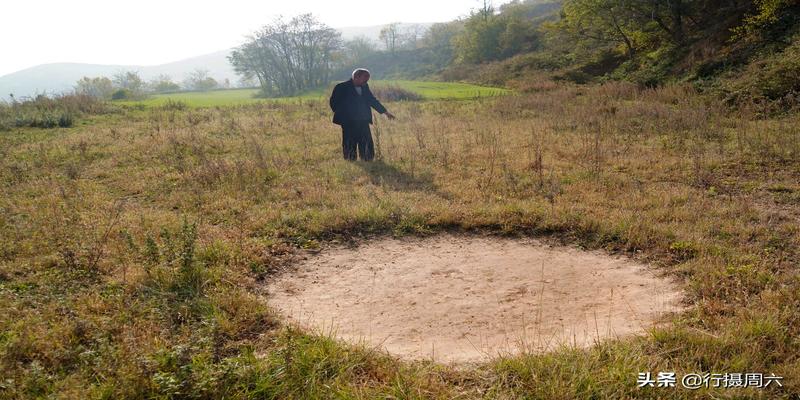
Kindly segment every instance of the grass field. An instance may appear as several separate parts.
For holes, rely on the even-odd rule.
[[[800,122],[797,115],[762,119],[755,108],[732,112],[680,85],[644,90],[620,82],[599,86],[547,85],[535,93],[462,100],[388,103],[397,120],[377,119],[374,129],[378,161],[369,163],[341,160],[341,132],[331,122],[326,101],[251,104],[213,108],[120,108],[104,114],[85,116],[71,128],[13,128],[0,136],[0,398],[98,398],[455,399],[757,398],[796,398],[800,392],[800,223]],[[399,360],[374,350],[345,344],[284,325],[260,294],[263,283],[292,263],[302,249],[361,236],[424,235],[443,231],[536,237],[638,257],[684,283],[687,310],[645,336],[602,342],[589,349],[559,348],[548,354],[526,354],[460,367]],[[637,388],[638,372],[761,373],[783,376],[782,388]]]
[[[182,102],[191,107],[206,107],[247,104],[262,102],[295,102],[299,100],[312,100],[327,99],[333,86],[327,90],[317,90],[308,92],[301,95],[287,98],[261,99],[254,97],[258,94],[258,89],[238,89],[220,90],[205,92],[189,92],[155,95],[141,101],[122,101],[121,104],[143,104],[147,106],[155,106],[162,105],[171,100]],[[371,87],[376,88],[391,86],[398,87],[418,93],[428,100],[445,99],[469,99],[495,96],[509,93],[508,89],[488,87],[462,83],[409,81],[397,80],[377,80],[369,82]]]

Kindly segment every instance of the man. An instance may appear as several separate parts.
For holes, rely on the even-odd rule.
[[[353,71],[351,79],[336,85],[330,98],[330,106],[334,113],[332,122],[342,126],[342,146],[344,159],[355,160],[357,151],[362,161],[371,161],[374,156],[374,146],[369,125],[372,123],[372,108],[391,119],[395,118],[372,94],[367,84],[370,77],[369,71],[363,68],[359,68]]]

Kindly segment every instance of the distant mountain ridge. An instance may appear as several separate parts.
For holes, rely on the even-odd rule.
[[[198,69],[208,70],[209,76],[223,83],[227,78],[233,85],[239,80],[227,58],[233,48],[155,66],[86,64],[80,63],[57,63],[43,64],[5,75],[0,77],[0,100],[7,100],[12,93],[17,99],[44,93],[55,94],[72,90],[76,82],[85,76],[90,77],[111,76],[122,71],[137,71],[143,80],[147,81],[163,74],[169,75],[174,82],[180,83],[191,73]],[[337,28],[347,40],[361,35],[377,43],[380,31],[385,25]],[[414,25],[429,27],[433,23],[422,23],[414,24],[402,23],[401,28]]]
[[[180,82],[196,69],[204,69],[209,71],[209,75],[221,82],[229,78],[233,83],[237,78],[226,58],[231,50],[224,50],[175,62],[154,66],[118,65],[106,65],[71,63],[57,63],[40,65],[0,77],[0,96],[6,98],[11,94],[18,98],[44,93],[52,94],[71,90],[79,79],[85,76],[92,77],[106,76],[111,77],[115,74],[122,71],[138,71],[139,75],[146,81],[163,74],[169,75],[175,82]]]

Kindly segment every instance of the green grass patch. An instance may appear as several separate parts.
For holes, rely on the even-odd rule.
[[[332,88],[312,90],[297,96],[281,98],[258,98],[259,89],[231,89],[202,92],[186,92],[154,95],[144,100],[136,101],[120,101],[114,103],[129,105],[162,106],[171,102],[181,102],[190,107],[205,107],[230,106],[263,102],[293,103],[308,100],[327,100],[331,90]],[[507,89],[452,82],[435,82],[396,80],[375,80],[370,82],[370,86],[374,88],[391,86],[398,87],[420,94],[424,99],[432,100],[455,99],[459,100],[504,95],[511,92]]]

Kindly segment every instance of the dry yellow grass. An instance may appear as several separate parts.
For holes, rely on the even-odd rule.
[[[379,159],[371,164],[341,160],[341,133],[331,122],[326,104],[314,101],[183,110],[166,108],[120,110],[69,129],[22,129],[0,134],[0,239],[0,397],[17,398],[57,395],[62,397],[153,398],[317,398],[454,398],[594,398],[621,397],[789,396],[800,392],[798,258],[800,202],[800,127],[796,116],[760,120],[756,109],[730,113],[682,85],[650,90],[614,83],[590,87],[538,85],[535,93],[467,101],[439,101],[388,104],[398,120],[379,119],[373,130]],[[637,256],[660,265],[665,273],[685,278],[689,307],[673,324],[644,338],[601,344],[590,350],[564,349],[551,354],[518,356],[462,371],[424,363],[407,363],[283,327],[257,296],[258,282],[291,262],[295,248],[317,246],[321,241],[370,234],[423,234],[443,230],[478,230],[510,235],[534,235]],[[783,389],[636,389],[637,371],[762,372],[785,376]]]

